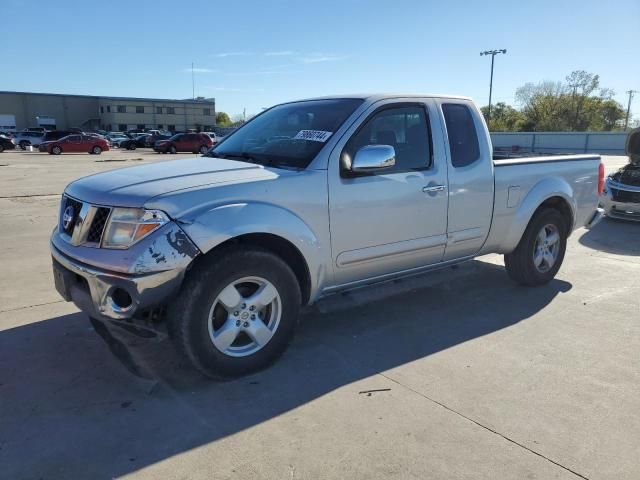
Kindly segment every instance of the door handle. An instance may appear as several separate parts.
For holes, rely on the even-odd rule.
[[[422,191],[426,193],[432,193],[441,192],[446,190],[446,186],[444,185],[434,185],[430,186],[426,186],[422,188]]]

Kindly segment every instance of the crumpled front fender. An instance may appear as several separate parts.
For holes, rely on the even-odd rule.
[[[322,284],[327,273],[322,260],[328,257],[329,253],[308,224],[290,210],[271,204],[255,202],[243,202],[216,207],[198,216],[195,220],[180,225],[193,241],[200,251],[206,253],[226,241],[243,235],[264,233],[274,235],[286,240],[298,249],[305,260],[310,274],[311,288],[311,302],[317,295],[318,286]]]

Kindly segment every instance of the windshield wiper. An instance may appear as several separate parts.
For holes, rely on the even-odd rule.
[[[225,159],[240,159],[247,162],[252,163],[264,165],[269,165],[272,163],[269,161],[265,162],[260,160],[246,152],[219,153],[212,152],[214,156]]]

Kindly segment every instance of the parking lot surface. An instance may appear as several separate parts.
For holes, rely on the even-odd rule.
[[[305,312],[295,341],[276,365],[258,374],[225,383],[209,382],[180,363],[168,342],[132,342],[132,350],[151,376],[145,380],[128,373],[73,305],[62,301],[53,287],[47,241],[58,212],[59,198],[66,184],[79,176],[130,165],[190,156],[158,155],[148,151],[123,152],[115,150],[96,156],[7,152],[0,154],[0,417],[0,477],[13,479],[52,478],[260,478],[289,479],[312,478],[635,479],[640,478],[640,225],[605,220],[590,231],[578,230],[570,238],[565,262],[556,279],[545,287],[533,289],[516,286],[507,278],[500,256],[492,255],[433,274],[332,297]],[[625,157],[605,157],[608,171],[627,163]]]

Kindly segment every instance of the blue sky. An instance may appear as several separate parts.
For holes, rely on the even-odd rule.
[[[432,92],[468,95],[484,106],[488,100],[489,58],[478,56],[482,49],[506,48],[508,53],[495,58],[494,101],[513,102],[515,89],[528,81],[561,80],[573,70],[581,69],[600,74],[602,86],[616,90],[616,99],[626,106],[626,89],[640,90],[640,64],[637,52],[637,35],[640,30],[640,0],[600,1],[509,1],[325,0],[317,2],[279,0],[263,1],[128,1],[112,0],[108,2],[3,0],[4,11],[11,10],[11,21],[3,22],[0,38],[6,56],[0,77],[0,90],[9,90],[142,97],[190,98],[192,92],[190,68],[193,60],[196,68],[196,95],[217,98],[217,109],[236,115],[246,108],[248,115],[275,103],[303,97],[356,92]],[[640,119],[640,93],[631,106]]]

